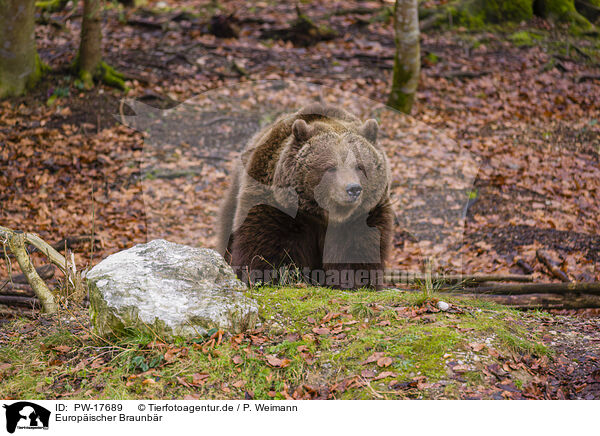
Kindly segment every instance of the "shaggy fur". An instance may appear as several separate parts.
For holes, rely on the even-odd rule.
[[[393,213],[389,201],[390,172],[386,156],[376,143],[378,125],[374,119],[363,123],[347,112],[333,106],[311,105],[293,114],[284,116],[255,135],[244,150],[220,213],[218,237],[218,249],[232,265],[240,277],[250,281],[270,281],[263,273],[286,266],[298,267],[308,281],[340,288],[380,287],[392,236]]]

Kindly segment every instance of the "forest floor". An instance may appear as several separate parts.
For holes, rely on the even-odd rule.
[[[375,293],[368,291],[343,292],[322,288],[252,288],[247,294],[258,301],[261,327],[238,336],[216,331],[190,341],[165,342],[160,338],[140,334],[119,340],[101,339],[94,334],[85,311],[62,312],[58,318],[23,318],[4,324],[0,332],[0,398],[60,399],[440,399],[600,399],[600,318],[587,319],[559,316],[536,311],[520,312],[480,300],[449,299],[450,307],[445,313],[436,308],[434,298],[424,304],[418,293],[404,293],[392,290]]]
[[[227,185],[231,160],[251,130],[270,118],[255,114],[263,107],[269,115],[285,108],[297,108],[315,96],[328,96],[358,111],[385,101],[389,87],[394,49],[393,30],[379,2],[365,5],[378,11],[370,14],[331,14],[360,5],[346,2],[305,4],[305,12],[318,23],[326,23],[337,32],[336,38],[306,47],[260,36],[295,19],[294,5],[285,3],[222,1],[218,10],[199,2],[148,2],[146,9],[109,9],[103,26],[105,60],[129,77],[127,97],[142,103],[147,116],[180,123],[168,110],[191,99],[228,100],[221,111],[210,112],[210,123],[239,103],[241,111],[214,136],[234,145],[217,153],[207,141],[192,144],[195,151],[211,153],[202,165],[181,169],[201,120],[186,115],[185,124],[166,124],[167,132],[139,132],[125,125],[136,109],[135,104],[121,104],[124,93],[101,85],[90,91],[81,90],[69,72],[79,41],[80,15],[72,11],[53,14],[36,28],[39,55],[52,69],[45,81],[26,96],[0,102],[0,224],[11,228],[36,232],[51,243],[67,239],[81,267],[91,266],[113,252],[156,237],[214,247],[216,211]],[[546,249],[572,281],[600,281],[600,66],[600,40],[575,36],[540,19],[531,23],[477,31],[460,28],[425,31],[422,36],[422,75],[412,119],[392,116],[382,126],[388,146],[398,227],[391,268],[417,271],[425,258],[436,257],[436,268],[450,272],[481,273],[523,273],[516,260],[526,261],[538,282],[555,280],[536,259],[536,250]],[[597,325],[597,318],[531,314],[514,314],[539,334],[538,341],[556,343],[547,367],[547,383],[563,386],[540,389],[537,397],[598,398],[599,343],[586,332]],[[441,163],[428,156],[413,156],[415,140],[425,150],[455,149],[468,152],[476,173],[455,191],[468,194],[466,219],[456,228],[448,226],[447,203],[426,190],[439,174],[430,168]],[[210,34],[207,24],[213,14],[236,12],[239,38],[219,38]],[[14,311],[7,310],[1,326],[37,335],[47,328],[64,335],[63,327],[42,318],[7,323]],[[155,162],[151,138],[155,134],[168,143],[166,165],[144,166],[147,161]],[[424,216],[427,228],[402,226],[404,217]],[[291,82],[285,89],[256,86],[262,80]],[[561,353],[583,359],[576,367],[560,359]],[[76,237],[92,234],[94,245]],[[477,343],[477,338],[461,338],[457,343]],[[17,395],[18,391],[8,389],[2,395]],[[598,316],[598,310],[578,314]],[[51,343],[46,354],[55,358]],[[174,141],[173,133],[185,136]]]

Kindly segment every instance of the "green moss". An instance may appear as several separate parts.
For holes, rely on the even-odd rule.
[[[0,363],[9,362],[14,370],[9,377],[0,376],[0,397],[49,398],[69,392],[72,399],[96,398],[103,399],[180,398],[192,394],[204,399],[223,399],[242,398],[250,391],[256,399],[283,398],[301,386],[332,386],[347,378],[362,377],[363,371],[379,374],[385,371],[392,374],[380,380],[368,376],[368,384],[356,384],[334,395],[348,399],[401,398],[406,395],[389,387],[396,383],[409,383],[416,377],[425,376],[428,383],[443,380],[447,382],[444,393],[445,397],[460,398],[460,388],[448,379],[447,352],[453,356],[465,355],[470,352],[469,343],[491,340],[494,347],[503,357],[515,353],[546,355],[551,353],[527,327],[526,321],[535,323],[535,317],[548,314],[525,314],[480,300],[464,300],[444,295],[444,300],[464,309],[463,313],[453,314],[441,312],[409,315],[418,308],[412,305],[420,293],[391,290],[376,292],[367,290],[343,291],[322,288],[262,287],[249,289],[246,294],[259,302],[263,333],[254,333],[258,341],[247,335],[238,343],[226,335],[220,345],[201,347],[207,337],[192,341],[181,341],[156,347],[154,335],[132,330],[130,336],[109,342],[99,341],[93,334],[75,333],[57,326],[53,331],[28,336],[14,335],[0,350]],[[463,374],[469,385],[487,383],[481,372],[475,368]],[[392,360],[384,365],[365,361],[376,352]],[[287,362],[279,368],[269,365],[265,359],[271,354]],[[10,331],[19,331],[30,321],[16,321],[3,326]],[[69,345],[72,350],[62,354],[54,349],[58,345]],[[167,349],[179,350],[175,356],[167,359],[165,353]],[[516,377],[524,387],[527,374]],[[423,391],[418,394],[424,398],[434,394]],[[96,305],[94,293],[90,292],[92,306]],[[322,328],[337,332],[315,331]],[[97,357],[99,364],[90,364]],[[55,363],[60,356],[62,364]]]
[[[35,7],[43,11],[52,12],[59,12],[65,8],[69,0],[45,0],[43,1],[39,1],[35,3]]]
[[[77,55],[72,67],[74,71],[76,71],[78,79],[82,82],[85,89],[89,89],[93,88],[95,80],[99,80],[107,85],[124,91],[128,90],[125,84],[124,75],[102,60],[95,71],[89,71],[81,69],[78,57]]]
[[[496,23],[517,22],[531,20],[533,13],[532,0],[469,0],[457,2],[455,6],[448,10],[458,22],[461,25],[473,29],[478,29],[482,28],[489,23]]]
[[[559,22],[565,22],[573,25],[572,31],[587,31],[593,29],[594,27],[588,20],[577,11],[574,4],[574,0],[547,0],[539,1],[540,0],[534,2],[535,13],[540,16]]]
[[[387,101],[388,106],[401,112],[409,114],[413,105],[415,96],[415,92],[404,92],[404,86],[411,81],[413,74],[411,70],[405,65],[400,62],[396,61],[393,68],[392,88]]]
[[[508,38],[511,41],[516,45],[520,47],[523,46],[531,46],[535,45],[536,41],[542,40],[541,36],[531,33],[527,31],[519,31],[510,35]]]
[[[125,91],[127,90],[124,80],[125,79],[122,73],[119,72],[105,62],[104,61],[100,63],[101,76],[101,80],[106,84],[115,88]]]

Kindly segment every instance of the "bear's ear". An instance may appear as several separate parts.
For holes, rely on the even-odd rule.
[[[376,141],[379,127],[377,121],[374,119],[369,119],[361,126],[360,130],[360,134],[366,138],[366,139],[372,143],[375,143]]]
[[[297,141],[302,143],[309,139],[311,135],[311,129],[305,121],[301,119],[297,119],[293,124],[292,128],[293,134]]]

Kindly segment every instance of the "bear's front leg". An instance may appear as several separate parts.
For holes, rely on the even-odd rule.
[[[329,225],[325,237],[323,251],[323,261],[327,279],[326,284],[335,288],[350,289],[365,287],[379,289],[383,288],[385,262],[388,257],[392,238],[393,220],[393,213],[389,204],[385,203],[372,210],[369,214],[339,225]]]
[[[296,268],[304,273],[315,267],[315,260],[319,259],[318,246],[315,236],[307,230],[306,224],[300,219],[294,218],[274,207],[267,205],[259,205],[253,207],[248,213],[244,221],[234,232],[231,253],[231,264],[239,278],[250,283],[263,283],[276,282],[276,278],[282,268]]]

